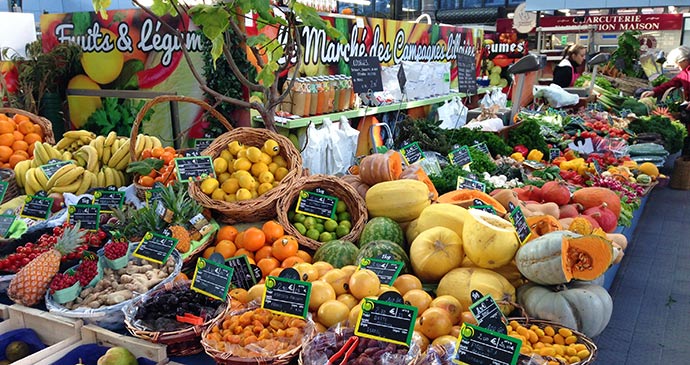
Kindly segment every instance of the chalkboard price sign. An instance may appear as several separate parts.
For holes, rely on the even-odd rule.
[[[198,150],[200,152],[208,148],[210,145],[214,140],[213,138],[198,138],[194,140],[194,149]]]
[[[231,280],[232,285],[238,288],[246,289],[247,290],[257,283],[257,279],[254,275],[254,273],[246,255],[239,256],[233,257],[225,261],[225,264],[230,267],[234,270]]]
[[[491,154],[489,149],[485,142],[481,142],[472,146],[472,148],[474,148],[483,153],[491,157]]]
[[[458,90],[460,92],[471,94],[477,94],[476,67],[476,62],[475,55],[458,54],[457,57]]]
[[[422,160],[426,157],[420,146],[418,142],[413,142],[401,148],[400,152],[408,165],[411,165],[418,162]]]
[[[196,181],[200,181],[208,177],[215,177],[215,171],[213,166],[213,162],[210,156],[198,156],[194,157],[183,157],[174,159],[178,177],[178,180],[183,182]]]
[[[392,285],[404,267],[404,263],[400,261],[392,261],[373,258],[365,258],[360,261],[359,265],[359,269],[367,269],[373,271],[378,277],[381,283],[385,284]]]
[[[338,198],[324,194],[302,190],[299,195],[295,211],[298,213],[325,219],[335,219],[336,210],[338,202]]]
[[[466,145],[456,149],[447,154],[451,164],[461,166],[461,167],[472,163],[472,160],[469,149]]]
[[[70,223],[75,222],[80,222],[80,227],[87,230],[96,231],[99,229],[100,221],[100,206],[93,204],[78,204],[68,206],[69,220]]]
[[[43,220],[47,219],[50,215],[54,199],[49,197],[34,195],[30,195],[25,198],[25,202],[20,214],[20,216],[28,218]]]
[[[468,208],[480,210],[496,215],[497,215],[497,213],[493,206],[485,204],[482,204],[478,205],[472,205]]]
[[[355,327],[355,335],[365,337],[402,345],[409,346],[413,334],[414,326],[417,316],[417,307],[402,304],[369,299],[365,299],[361,306],[361,311]]]
[[[61,167],[62,167],[66,165],[72,164],[75,162],[71,160],[63,161],[50,162],[54,160],[52,160],[47,164],[39,166],[49,180]]]
[[[510,214],[510,216],[516,229],[518,237],[521,243],[524,244],[531,234],[530,228],[526,221],[524,214],[519,207],[515,207],[513,211]]]
[[[230,267],[204,258],[199,258],[196,265],[190,288],[195,291],[212,298],[224,301],[227,296],[234,270]]]
[[[0,237],[5,238],[7,238],[10,229],[12,225],[16,219],[16,216],[7,214],[2,214],[4,215],[0,215]]]
[[[599,163],[596,159],[593,159],[592,162],[594,166],[596,174],[599,175],[601,175],[602,171],[601,165]]]
[[[479,190],[483,192],[485,192],[486,186],[485,184],[479,181],[466,178],[458,175],[456,187],[457,190],[462,189],[468,189]]]
[[[377,57],[350,57],[349,63],[353,85],[354,93],[363,93],[383,91],[383,86],[381,72],[381,66]]]
[[[179,241],[175,238],[174,238],[151,232],[147,232],[134,251],[133,256],[138,257],[153,262],[161,264],[165,263]]]
[[[478,325],[484,328],[503,334],[507,334],[507,326],[506,328],[507,321],[497,304],[490,294],[487,294],[478,301],[475,301],[469,308],[472,314],[477,321]]]
[[[109,213],[113,211],[113,208],[121,209],[125,199],[125,193],[126,192],[122,191],[106,189],[107,190],[98,190],[94,193],[94,197],[92,203],[100,206],[102,212],[107,212]]]
[[[2,181],[0,181],[0,201],[1,203],[4,199],[5,195],[7,191],[8,185],[9,185],[8,182]]]
[[[549,161],[553,161],[555,158],[559,157],[561,153],[560,149],[556,148],[551,148],[549,151]]]
[[[272,276],[266,278],[265,290],[262,302],[262,307],[268,310],[289,316],[301,318],[306,318],[308,312],[308,308],[311,292],[311,283],[298,280]]]
[[[515,365],[518,359],[521,346],[521,340],[504,335],[500,333],[469,324],[465,323],[461,326],[460,336],[456,345],[456,352],[453,358],[453,363],[464,365]]]

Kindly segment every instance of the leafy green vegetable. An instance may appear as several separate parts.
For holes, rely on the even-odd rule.
[[[654,115],[647,117],[643,117],[633,121],[628,126],[628,128],[635,133],[657,133],[662,136],[664,148],[671,154],[672,154],[681,150],[683,145],[683,140],[687,134],[685,127],[680,122],[673,122],[668,118]]]
[[[450,152],[450,146],[446,140],[445,131],[439,127],[440,122],[430,121],[431,120],[406,118],[397,125],[398,130],[394,141],[395,145],[399,148],[409,143],[418,142],[422,150],[435,151],[440,153],[445,156]]]
[[[512,148],[508,146],[504,140],[494,133],[475,130],[468,128],[461,128],[457,129],[445,130],[446,140],[450,147],[451,148],[456,145],[461,146],[466,145],[470,146],[484,142],[494,158],[499,155],[504,156],[510,155],[512,152]]]
[[[135,173],[141,175],[146,175],[150,174],[154,170],[158,170],[162,168],[164,164],[163,160],[156,158],[147,158],[143,160],[131,162],[127,167],[126,172],[129,173]]]
[[[523,145],[529,149],[529,150],[536,149],[548,156],[549,148],[545,141],[545,138],[541,135],[539,124],[533,120],[527,120],[520,123],[521,124],[508,132],[507,144],[511,146]]]
[[[624,109],[630,109],[635,115],[640,116],[646,116],[649,112],[647,106],[644,104],[631,97],[628,97],[619,108]]]
[[[449,164],[442,168],[440,176],[433,174],[429,176],[439,194],[443,194],[452,191],[456,190],[458,176],[467,177],[469,176],[470,172],[463,170],[461,166],[453,165]],[[485,184],[487,192],[493,190],[493,186],[490,182],[483,179],[482,174],[475,174],[477,180]]]
[[[489,156],[476,148],[469,148],[470,155],[472,159],[472,163],[470,165],[470,170],[476,174],[480,174],[484,172],[493,173],[497,168],[497,166]]]
[[[137,114],[146,102],[142,100],[136,101],[133,99],[125,99],[121,103],[118,98],[104,98],[103,106],[90,115],[86,123],[83,128],[100,135],[106,135],[111,131],[115,131],[118,135],[123,136],[130,135],[133,122]],[[150,118],[153,113],[152,109],[147,112],[142,121],[142,124]]]
[[[615,66],[622,71],[625,75],[633,77],[641,77],[645,74],[639,67],[635,67],[640,55],[640,50],[641,46],[637,37],[642,34],[640,31],[624,31],[618,38],[618,47],[612,54],[609,63]]]
[[[656,87],[670,80],[667,76],[663,75],[660,75],[657,77],[651,82],[652,86]]]

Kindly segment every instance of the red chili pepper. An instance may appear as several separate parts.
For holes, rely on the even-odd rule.
[[[183,51],[181,50],[173,52],[170,64],[166,67],[160,63],[154,67],[137,72],[138,87],[141,89],[149,89],[159,84],[167,79],[177,68],[183,56]],[[189,20],[187,16],[182,16],[182,21],[178,27],[179,31],[186,31],[188,28]]]

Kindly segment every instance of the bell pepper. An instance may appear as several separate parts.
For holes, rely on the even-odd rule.
[[[579,170],[580,166],[585,165],[585,160],[582,158],[577,158],[575,159],[569,160],[561,162],[559,166],[561,170],[566,171],[574,171],[579,173]]]
[[[560,167],[560,164],[567,161],[564,156],[560,156],[555,158],[551,161],[552,164]]]
[[[529,153],[529,149],[523,145],[517,145],[513,147],[513,151],[516,152],[520,153],[524,156],[525,156]]]
[[[534,149],[532,150],[531,150],[527,156],[528,161],[529,160],[536,161],[538,162],[541,161],[544,155],[541,151]]]
[[[514,153],[510,155],[510,157],[520,163],[524,161],[525,159],[523,154],[519,152],[514,152]]]

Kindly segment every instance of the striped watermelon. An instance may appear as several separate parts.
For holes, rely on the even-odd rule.
[[[405,248],[405,239],[404,233],[399,224],[391,218],[383,217],[375,217],[368,221],[362,231],[359,238],[359,247],[363,247],[367,243],[378,240],[387,240],[398,244],[403,248]]]
[[[344,266],[356,264],[356,257],[359,252],[359,248],[351,242],[342,240],[333,240],[323,244],[318,248],[313,257],[313,261],[324,261],[329,263],[335,268],[341,268]]]
[[[393,256],[388,260],[395,261],[402,261],[405,265],[401,273],[407,273],[411,271],[411,267],[409,258],[406,252],[401,246],[394,242],[386,240],[376,240],[368,243],[361,247],[357,256],[355,262],[359,263],[362,259],[369,258],[380,258],[381,255],[386,254]]]

